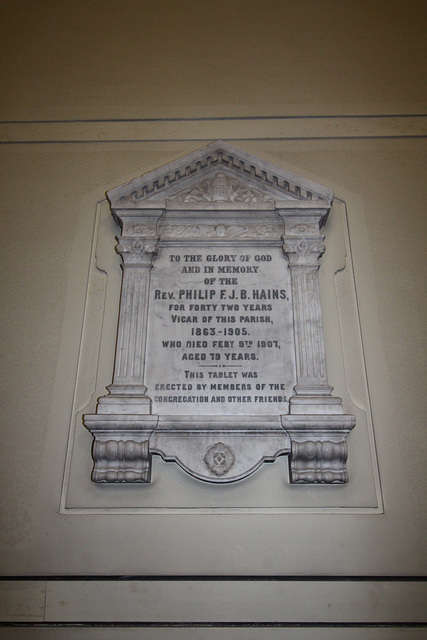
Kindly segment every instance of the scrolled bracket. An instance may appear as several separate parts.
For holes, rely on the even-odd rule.
[[[335,442],[328,440],[310,440],[302,442],[293,440],[291,444],[291,451],[289,463],[290,467],[290,478],[291,484],[343,484],[348,482],[348,473],[346,468],[347,454],[347,444],[345,440],[339,442]]]
[[[149,483],[151,479],[151,456],[149,450],[149,440],[142,441],[117,439],[102,440],[96,439],[93,444],[92,454],[94,462],[94,466],[91,479],[95,482],[116,483]]]
[[[289,467],[291,484],[346,484],[349,478],[346,466],[347,458],[347,437],[356,424],[355,416],[342,414],[340,415],[282,415],[282,424],[290,438],[290,444]]]

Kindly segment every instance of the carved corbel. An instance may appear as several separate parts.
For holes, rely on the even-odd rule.
[[[302,441],[292,440],[291,451],[289,463],[290,473],[290,480],[292,484],[331,484],[338,483],[340,484],[348,482],[348,473],[346,468],[347,452],[347,442],[343,440],[336,442],[329,440],[306,440]]]
[[[149,440],[138,441],[134,440],[112,439],[105,440],[95,439],[93,445],[92,454],[94,462],[94,466],[92,474],[92,480],[96,482],[121,483],[149,483],[151,479],[151,456],[149,452]]]
[[[123,414],[88,414],[84,416],[83,420],[86,427],[94,437],[92,449],[92,455],[94,463],[92,474],[92,480],[96,482],[109,483],[149,483],[151,479],[151,462],[150,439],[157,426],[158,420],[157,416],[128,414],[123,410]]]
[[[348,482],[348,474],[346,466],[347,456],[347,445],[346,438],[355,425],[355,417],[351,415],[322,415],[292,415],[282,416],[282,425],[290,437],[291,449],[289,457],[290,484],[342,484]]]

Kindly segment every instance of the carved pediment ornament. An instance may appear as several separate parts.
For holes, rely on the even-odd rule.
[[[174,196],[170,197],[172,201],[177,201],[182,203],[231,202],[249,203],[262,202],[274,203],[272,197],[257,189],[251,188],[245,185],[239,180],[228,176],[223,172],[217,172],[213,178],[202,180],[194,187],[180,191]]]
[[[112,212],[122,231],[116,251],[121,255],[123,271],[113,381],[98,402],[96,413],[84,415],[84,423],[94,437],[92,479],[97,482],[150,483],[152,454],[160,455],[166,462],[174,462],[193,477],[206,482],[225,483],[243,479],[280,455],[288,455],[290,483],[337,484],[348,482],[346,437],[355,424],[354,416],[344,414],[341,399],[332,395],[327,376],[318,270],[325,247],[322,232],[334,195],[327,189],[219,141],[108,192]]]

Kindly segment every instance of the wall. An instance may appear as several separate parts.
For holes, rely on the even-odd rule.
[[[426,620],[422,607],[426,572],[424,473],[425,450],[423,377],[425,358],[424,196],[425,168],[425,4],[420,2],[240,2],[47,2],[5,2],[2,9],[3,87],[1,105],[3,249],[2,466],[2,566],[5,621],[33,624],[2,629],[6,637],[107,637],[116,630],[90,626],[93,622],[129,624],[120,637],[252,637],[261,625],[266,638],[310,638],[421,638]],[[140,487],[96,488],[94,499],[104,511],[68,512],[63,485],[71,448],[87,474],[89,435],[70,442],[74,413],[92,400],[93,375],[109,378],[109,349],[101,351],[101,359],[78,369],[88,279],[95,218],[106,190],[219,138],[333,189],[346,208],[370,409],[373,421],[372,464],[379,472],[375,496],[358,509],[322,513],[326,488],[295,488],[321,506],[314,512],[276,513],[137,513]],[[106,495],[118,505],[122,499],[133,502],[127,513],[105,513]],[[72,405],[86,375],[90,378],[81,406]],[[327,349],[333,362],[337,347],[327,326]],[[107,241],[114,247],[114,224],[106,225]],[[82,628],[56,628],[57,623],[84,622]],[[137,581],[115,581],[125,575],[140,576]],[[349,458],[357,478],[358,462]],[[351,349],[346,365],[352,371]]]

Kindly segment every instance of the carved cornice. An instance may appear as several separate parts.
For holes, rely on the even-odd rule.
[[[186,179],[211,167],[225,167],[230,168],[239,176],[245,179],[252,179],[260,185],[277,191],[277,198],[301,200],[303,199],[312,200],[313,194],[309,191],[303,192],[299,186],[283,179],[276,175],[270,174],[252,165],[248,165],[228,153],[219,150],[207,156],[174,172],[163,175],[152,181],[147,181],[129,194],[121,196],[120,201],[122,205],[140,200],[149,199],[173,198],[174,196],[162,195],[162,191],[167,191],[170,187],[177,186]],[[187,200],[187,202],[201,202],[204,200]],[[263,198],[249,201],[269,201]]]
[[[329,208],[333,198],[332,192],[312,182],[286,171],[282,171],[269,163],[256,158],[221,141],[217,141],[204,149],[199,150],[181,159],[164,166],[111,191],[107,194],[112,205],[120,209],[128,206],[132,209],[142,201],[152,201],[173,199],[182,203],[230,202],[243,203],[266,202],[290,200],[316,203]],[[224,182],[224,175],[228,185],[221,185],[220,181]]]

